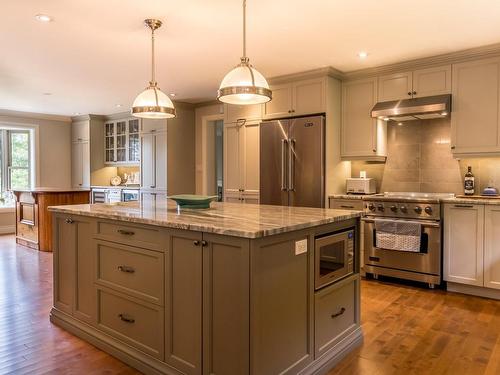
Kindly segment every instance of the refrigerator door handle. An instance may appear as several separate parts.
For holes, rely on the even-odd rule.
[[[287,175],[286,170],[286,161],[287,155],[286,151],[287,141],[286,139],[281,139],[281,190],[283,191],[287,191],[286,180]]]
[[[289,144],[289,150],[288,171],[288,190],[291,191],[295,191],[295,148],[296,140],[294,139],[290,139]]]

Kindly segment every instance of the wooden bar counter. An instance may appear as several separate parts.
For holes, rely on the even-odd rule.
[[[42,251],[52,251],[52,223],[51,214],[46,207],[57,205],[86,204],[90,202],[90,189],[70,189],[36,188],[29,190],[17,190],[13,192],[16,198],[16,243]]]

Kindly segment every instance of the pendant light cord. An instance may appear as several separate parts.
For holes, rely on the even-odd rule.
[[[246,0],[243,0],[243,59],[247,60],[246,59]]]
[[[151,82],[152,84],[156,84],[155,77],[155,45],[154,41],[155,37],[154,33],[155,31],[153,27],[152,29],[152,39],[151,37],[152,43],[152,61],[151,65],[152,73],[152,78]]]

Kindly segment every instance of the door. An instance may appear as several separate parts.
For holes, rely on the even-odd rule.
[[[395,100],[408,99],[412,97],[412,72],[402,72],[404,73],[399,73],[382,76],[378,78],[378,102],[392,101]]]
[[[500,151],[500,135],[499,131],[500,99],[499,91],[500,79],[500,58],[492,58],[453,65],[452,103],[451,126],[451,146],[454,153],[471,153],[494,152]]]
[[[167,274],[166,283],[167,287],[166,300],[166,324],[165,361],[169,364],[188,375],[201,374],[202,338],[202,256],[203,252],[201,232],[181,231],[168,231],[168,245],[166,255],[166,266]]]
[[[68,224],[75,227],[76,235],[76,243],[75,260],[77,264],[75,278],[75,289],[74,316],[79,319],[93,325],[96,321],[96,310],[97,292],[94,286],[95,272],[95,244],[93,240],[89,240],[93,235],[94,230],[92,226],[95,222],[87,218],[83,217],[73,218],[73,223]]]
[[[318,79],[312,79],[295,82],[293,84],[293,92],[292,105],[293,115],[305,115],[316,114],[326,112],[326,78],[320,78]]]
[[[285,205],[289,205],[287,184],[288,152],[288,140],[289,120],[280,120],[276,121],[264,122],[260,124],[260,186],[259,190],[260,194],[260,203],[264,204]]]
[[[288,182],[288,188],[290,193],[289,200],[289,206],[312,207],[324,207],[324,117],[320,116],[313,117],[301,118],[290,120],[289,141]]]
[[[106,123],[105,126],[105,163],[113,163],[116,161],[115,150],[115,123]]]
[[[83,144],[80,142],[76,143],[72,143],[72,183],[73,187],[79,188],[83,186]]]
[[[128,151],[127,160],[132,163],[136,163],[139,162],[140,158],[139,136],[140,128],[140,123],[139,119],[129,119],[128,122],[128,127],[127,131],[128,137]]]
[[[153,133],[148,133],[141,135],[141,166],[140,170],[141,176],[141,188],[145,188],[147,189],[154,188],[154,145],[155,141]]]
[[[444,279],[447,281],[478,286],[483,286],[483,239],[484,205],[473,205],[445,204],[444,223]]]
[[[413,97],[421,97],[438,95],[449,94],[451,93],[451,65],[447,65],[445,66],[436,67],[425,69],[417,70],[413,72]]]
[[[377,78],[373,78],[343,83],[342,108],[341,156],[347,159],[355,157],[371,157],[377,154],[377,119],[371,117],[371,111],[377,100]]]
[[[230,198],[239,197],[241,188],[240,177],[240,163],[239,159],[240,149],[240,123],[233,123],[231,124],[224,124],[224,130],[223,134],[224,144],[224,148],[223,152],[224,158],[224,177],[223,181],[224,187],[224,201],[235,201]],[[239,198],[237,202],[241,202]]]
[[[154,134],[154,153],[155,157],[154,162],[154,188],[158,190],[167,190],[167,132],[158,132]]]
[[[290,116],[292,109],[292,83],[285,83],[287,84],[275,85],[271,86],[272,92],[272,100],[264,104],[264,118],[276,118]]]
[[[242,149],[240,154],[242,158],[243,170],[243,176],[242,187],[245,193],[255,194],[258,195],[260,186],[259,181],[260,176],[259,173],[260,168],[259,157],[260,152],[259,141],[259,123],[255,122],[251,123],[247,122],[239,131],[243,131],[243,137],[239,137],[242,141]]]
[[[485,208],[485,227],[484,250],[484,286],[497,289],[500,289],[500,206],[488,205]]]

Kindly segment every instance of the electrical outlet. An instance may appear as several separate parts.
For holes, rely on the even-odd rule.
[[[295,255],[299,255],[307,252],[307,239],[303,239],[295,242]]]

